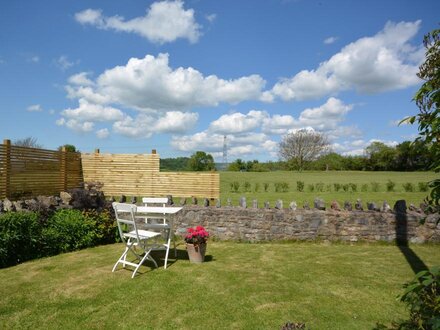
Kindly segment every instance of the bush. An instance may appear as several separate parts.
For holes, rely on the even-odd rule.
[[[327,184],[326,187],[326,191],[331,192],[332,190],[332,185],[331,184]]]
[[[337,183],[334,183],[334,189],[337,193],[342,187],[341,184]]]
[[[315,190],[318,192],[323,192],[324,188],[324,183],[318,182],[320,183],[316,183],[315,186]]]
[[[246,181],[245,181],[243,185],[243,187],[245,192],[250,192],[251,190],[251,186],[250,182]]]
[[[307,186],[309,191],[312,192],[314,192],[315,186],[312,184],[308,184]]]
[[[419,182],[418,185],[419,191],[422,192],[427,192],[429,188],[428,183],[426,182]]]
[[[357,184],[351,183],[349,183],[349,186],[352,192],[357,192]]]
[[[254,192],[259,192],[260,190],[260,183],[255,183],[254,188]]]
[[[297,191],[299,192],[303,192],[304,190],[304,182],[302,181],[297,181],[296,183],[297,187]]]
[[[278,183],[274,183],[275,188],[275,192],[288,192],[289,188],[289,184],[285,182],[276,182]]]
[[[414,184],[409,182],[405,183],[404,182],[403,187],[405,192],[413,192],[414,190]]]
[[[362,192],[367,192],[368,190],[368,184],[362,184],[361,189]]]
[[[349,184],[344,184],[343,183],[342,188],[344,191],[344,192],[348,192],[350,187]]]
[[[378,192],[380,189],[380,184],[377,182],[372,182],[370,183],[371,187],[371,190],[374,192]]]
[[[269,183],[265,183],[267,182],[263,183],[263,187],[265,192],[268,192],[269,187]]]
[[[394,184],[396,183],[390,180],[388,180],[386,184],[386,188],[387,192],[393,192],[396,184]]]
[[[0,268],[16,265],[18,263],[33,259],[41,256],[41,227],[39,223],[39,214],[35,212],[16,212],[10,212],[0,216]]]
[[[231,192],[235,192],[236,194],[238,192],[240,187],[240,183],[236,181],[232,182],[231,181],[230,186]]]

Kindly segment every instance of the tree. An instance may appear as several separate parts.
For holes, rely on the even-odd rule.
[[[418,77],[425,81],[417,92],[413,99],[420,110],[417,115],[409,117],[403,120],[412,124],[416,121],[418,122],[419,137],[416,139],[425,143],[428,147],[429,152],[432,158],[432,164],[431,168],[436,172],[440,172],[440,29],[436,29],[424,36],[423,43],[426,49],[425,57],[425,61],[419,68]],[[430,204],[440,206],[440,179],[436,179],[430,182],[431,192],[429,200]]]
[[[68,152],[79,152],[79,150],[77,150],[75,146],[70,144],[67,144],[63,145],[57,148],[60,152],[64,146],[66,150]]]
[[[215,166],[214,161],[212,155],[206,153],[202,151],[197,151],[197,152],[193,154],[190,158],[188,162],[188,168],[193,171],[204,171],[215,170]]]
[[[395,148],[388,146],[381,142],[375,142],[371,143],[365,150],[368,158],[368,164],[369,170],[378,171],[382,171],[393,170],[395,166],[395,161],[397,152]]]
[[[25,147],[32,148],[39,148],[39,149],[43,148],[43,146],[37,142],[37,139],[33,137],[26,137],[26,138],[14,140],[12,143],[15,146]]]
[[[295,132],[285,135],[279,145],[279,156],[289,162],[293,168],[296,168],[301,171],[304,167],[306,162],[311,161],[328,151],[329,147],[329,143],[327,138],[324,134],[317,132],[303,129]]]

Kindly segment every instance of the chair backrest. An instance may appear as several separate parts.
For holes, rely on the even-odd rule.
[[[112,205],[114,209],[118,227],[119,233],[122,241],[126,242],[126,238],[124,233],[134,231],[136,235],[137,240],[139,241],[139,236],[135,219],[135,214],[137,210],[136,205],[124,203],[113,202]],[[124,228],[128,227],[128,229]]]
[[[145,198],[142,198],[142,202],[143,202],[145,206],[149,206],[152,204],[162,204],[163,207],[165,207],[168,202],[168,198],[164,197],[166,198],[147,197],[143,197]]]

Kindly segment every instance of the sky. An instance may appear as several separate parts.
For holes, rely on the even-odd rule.
[[[422,82],[416,75],[419,65],[424,61],[423,35],[439,27],[440,0],[264,0],[109,1],[58,0],[12,1],[0,0],[0,138],[14,140],[33,137],[47,149],[55,149],[64,144],[74,144],[81,152],[92,152],[98,147],[102,153],[149,153],[155,148],[162,158],[189,156],[199,150],[212,154],[217,162],[222,162],[225,143],[229,162],[239,158],[246,160],[278,160],[278,144],[285,135],[301,129],[315,130],[327,136],[334,151],[344,155],[361,155],[369,144],[377,140],[391,146],[417,137],[417,125],[397,125],[400,120],[419,111],[412,99]]]

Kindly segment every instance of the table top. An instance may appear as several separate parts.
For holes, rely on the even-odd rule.
[[[183,207],[152,207],[146,206],[148,207],[142,206],[138,206],[137,209],[137,213],[141,213],[158,214],[175,214],[181,210],[182,210]]]

